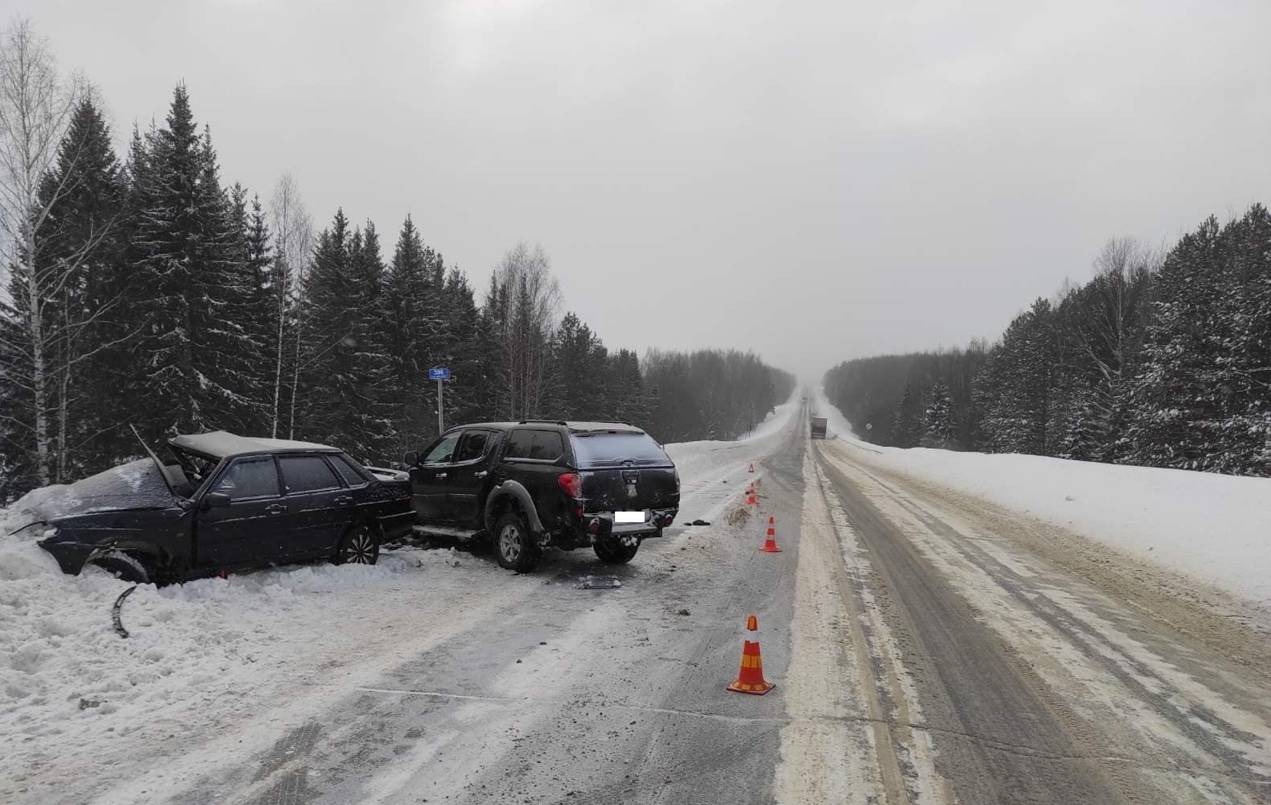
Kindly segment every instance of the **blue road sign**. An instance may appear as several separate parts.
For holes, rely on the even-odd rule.
[[[440,380],[451,380],[451,373],[448,367],[434,367],[429,369],[428,378],[433,381]]]

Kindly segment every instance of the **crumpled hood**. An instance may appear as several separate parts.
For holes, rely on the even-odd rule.
[[[34,490],[23,497],[12,507],[12,522],[20,526],[39,521],[49,522],[67,517],[103,512],[139,509],[166,508],[177,504],[177,500],[168,487],[154,462],[149,459],[142,459],[115,467],[68,485],[55,485]]]

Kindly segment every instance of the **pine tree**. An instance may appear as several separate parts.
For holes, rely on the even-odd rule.
[[[649,427],[650,412],[652,403],[646,390],[638,358],[635,352],[628,349],[621,349],[610,355],[608,372],[609,382],[608,414],[606,418],[644,428]]]
[[[139,252],[139,286],[147,294],[142,311],[146,322],[139,349],[145,372],[140,382],[147,402],[143,416],[150,435],[222,428],[250,432],[259,420],[262,394],[248,368],[261,359],[261,345],[254,342],[244,325],[251,311],[252,285],[234,221],[231,202],[219,183],[219,169],[209,133],[199,136],[184,86],[177,86],[165,126],[151,137],[144,164],[135,242]]]
[[[1264,205],[1256,204],[1229,231],[1232,259],[1231,282],[1239,287],[1240,293],[1225,295],[1232,318],[1232,346],[1222,356],[1221,367],[1229,378],[1234,393],[1229,402],[1231,408],[1228,446],[1219,469],[1228,472],[1258,475],[1271,475],[1271,214]]]
[[[1212,216],[1196,232],[1185,235],[1165,260],[1157,280],[1156,320],[1149,326],[1143,363],[1130,394],[1133,420],[1127,430],[1127,463],[1190,469],[1212,469],[1220,464],[1224,446],[1228,446],[1234,389],[1232,374],[1222,366],[1221,355],[1232,347],[1231,323],[1222,314],[1222,296],[1227,291],[1218,222]]]
[[[483,408],[482,384],[489,383],[497,376],[484,363],[484,356],[491,345],[484,341],[487,337],[483,330],[472,290],[464,274],[455,267],[447,272],[442,290],[440,305],[443,314],[441,343],[447,351],[436,360],[451,369],[452,379],[445,392],[445,421],[452,424],[486,419],[490,415]],[[440,255],[435,255],[438,265],[442,264]]]
[[[312,440],[339,445],[360,460],[382,460],[393,447],[391,368],[379,334],[383,319],[381,286],[384,270],[374,227],[368,223],[366,230],[350,232],[342,210],[337,212],[331,227],[321,233],[307,281],[302,379],[298,395],[297,433]]]
[[[608,386],[607,369],[607,352],[600,341],[586,324],[575,313],[569,313],[562,320],[557,329],[553,342],[553,358],[552,387],[554,402],[550,407],[554,416],[575,420],[597,420],[605,418],[605,390]]]
[[[952,410],[952,403],[948,388],[942,380],[937,380],[931,389],[929,400],[923,415],[923,434],[920,442],[922,446],[945,449],[951,447],[955,438]]]
[[[425,246],[411,218],[407,216],[403,224],[386,278],[384,307],[386,311],[385,336],[392,378],[395,431],[397,435],[396,452],[421,449],[436,431],[435,401],[432,386],[427,380],[428,368],[442,361],[441,353],[446,347],[443,329],[441,289],[437,283],[433,251]]]
[[[895,413],[891,430],[891,444],[903,448],[909,448],[917,445],[922,431],[921,414],[921,403],[911,384],[906,383],[900,404]]]
[[[1001,343],[991,352],[979,391],[979,398],[985,412],[982,425],[993,451],[1045,455],[1059,442],[1058,434],[1050,433],[1055,344],[1051,321],[1052,310],[1048,300],[1038,299],[1029,310],[1017,317],[1008,328]]]

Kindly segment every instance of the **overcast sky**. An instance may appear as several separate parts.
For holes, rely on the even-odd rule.
[[[568,305],[599,331],[609,347],[740,347],[811,378],[845,357],[962,344],[976,336],[994,337],[1033,297],[1052,294],[1066,277],[1083,281],[1102,242],[1122,234],[1165,245],[1212,212],[1223,218],[1271,195],[1271,3],[1266,0],[995,2],[546,2],[313,2],[269,0],[110,2],[7,0],[49,38],[63,66],[82,69],[99,88],[122,145],[134,121],[163,120],[174,83],[186,82],[197,119],[210,124],[226,182],[240,181],[266,198],[281,172],[292,172],[319,226],[341,206],[353,220],[374,219],[389,255],[402,219],[409,211],[429,242],[483,288],[499,256],[518,240],[540,242],[550,255]]]

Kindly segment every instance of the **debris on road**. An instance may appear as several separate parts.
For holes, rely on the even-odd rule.
[[[577,589],[614,589],[622,587],[622,582],[618,579],[614,577],[602,577],[588,576],[583,579]]]
[[[129,634],[123,625],[121,619],[121,610],[123,603],[130,594],[137,589],[137,585],[133,585],[120,594],[115,601],[112,607],[112,619],[115,631],[119,634],[121,638],[128,638]]]

